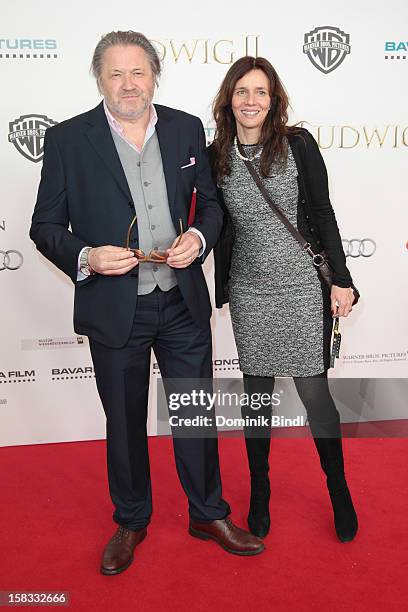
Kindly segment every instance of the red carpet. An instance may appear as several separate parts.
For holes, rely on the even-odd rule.
[[[281,610],[298,612],[313,610],[344,611],[348,610],[393,611],[408,609],[408,581],[406,575],[408,555],[408,526],[407,439],[349,439],[344,442],[350,486],[359,516],[360,530],[355,542],[340,545],[335,536],[328,496],[312,442],[300,439],[274,439],[271,456],[272,494],[271,512],[272,530],[266,541],[267,550],[261,556],[249,558],[230,555],[212,543],[194,539],[187,534],[186,502],[176,476],[170,439],[150,438],[150,446],[155,510],[147,538],[137,551],[133,566],[120,576],[104,577],[98,573],[101,551],[114,530],[105,474],[105,442],[58,444],[0,449],[1,488],[0,493],[0,591],[69,591],[71,610],[179,610]],[[220,441],[224,496],[232,504],[234,521],[244,527],[248,500],[248,477],[242,439],[229,438]]]

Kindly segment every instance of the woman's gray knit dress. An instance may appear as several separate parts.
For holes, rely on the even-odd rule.
[[[229,300],[231,317],[240,363],[240,369],[246,374],[261,376],[310,376],[324,372],[323,349],[323,304],[321,284],[310,257],[300,246],[276,216],[262,196],[244,163],[231,148],[231,174],[223,179],[221,185],[225,202],[231,216],[234,230],[234,238],[229,285]],[[262,179],[268,192],[290,221],[296,228],[298,199],[297,168],[289,146],[287,165],[273,164],[270,177]],[[256,146],[244,146],[245,155],[251,159],[257,150]],[[252,162],[260,175],[259,158]]]

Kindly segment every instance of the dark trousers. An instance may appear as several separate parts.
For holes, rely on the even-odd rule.
[[[89,339],[98,390],[107,419],[107,459],[110,494],[115,507],[113,518],[119,524],[131,530],[140,529],[148,524],[152,511],[152,499],[147,436],[147,413],[151,349],[153,349],[163,378],[212,378],[212,350],[210,325],[206,331],[196,326],[186,306],[177,286],[165,293],[157,288],[150,294],[139,296],[130,338],[123,348],[113,349]],[[216,437],[204,437],[192,439],[173,438],[174,449],[177,472],[189,502],[190,517],[199,521],[211,521],[224,518],[231,512],[228,504],[222,499],[218,452],[218,443]]]

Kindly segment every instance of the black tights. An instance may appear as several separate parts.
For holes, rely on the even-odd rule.
[[[306,377],[294,377],[293,380],[297,391],[306,411],[311,431],[314,438],[341,438],[340,417],[329,390],[327,375],[327,371],[317,375]],[[265,393],[272,395],[275,383],[275,377],[262,377],[244,374],[244,384],[245,392],[250,396],[254,393]],[[254,428],[249,427],[244,429],[246,437],[268,437],[267,428],[270,436],[270,426],[266,428],[258,428],[258,433],[254,432]],[[256,414],[264,415],[269,421],[271,414],[272,408],[269,404],[256,411]],[[247,415],[254,416],[254,411],[243,406],[242,413],[243,418]]]

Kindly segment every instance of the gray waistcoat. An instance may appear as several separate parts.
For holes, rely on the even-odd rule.
[[[165,250],[170,247],[176,237],[174,226],[171,218],[159,144],[156,132],[150,138],[140,154],[115,132],[111,130],[115,144],[130,190],[135,207],[137,219],[133,232],[138,231],[139,241],[139,247],[147,254],[153,249]],[[174,270],[165,264],[141,263],[139,269],[138,294],[143,295],[152,292],[157,284],[162,291],[167,291],[177,284]]]

